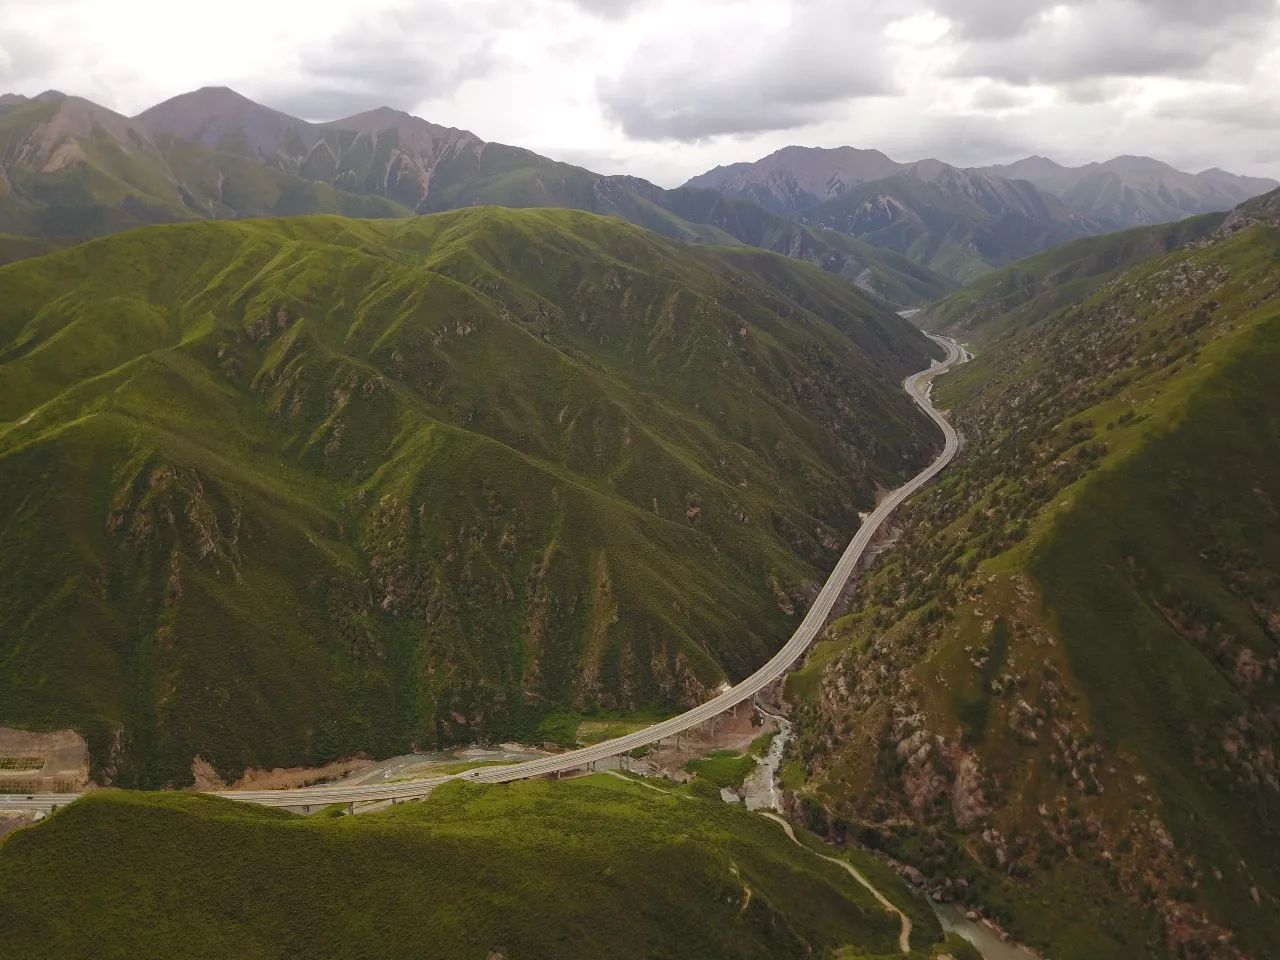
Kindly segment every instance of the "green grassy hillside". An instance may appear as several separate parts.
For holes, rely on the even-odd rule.
[[[944,481],[909,507],[905,533],[869,577],[862,603],[791,685],[802,706],[806,781],[800,789],[813,815],[916,864],[942,894],[977,902],[1055,958],[1277,955],[1280,894],[1280,774],[1276,767],[1280,670],[1280,409],[1272,384],[1280,353],[1280,228],[1260,221],[1117,272],[1054,313],[1028,315],[937,391],[942,405],[952,407],[968,446]]]
[[[659,792],[600,775],[563,783],[534,782],[488,789],[458,784],[439,789],[429,800],[359,817],[308,817],[199,796],[108,792],[93,795],[0,843],[0,931],[7,949],[29,958],[347,958],[604,957],[775,958],[896,955],[899,922],[846,873],[790,842],[777,824],[737,807]]]
[[[836,277],[761,250],[686,248],[621,222],[581,213],[484,208],[403,221],[287,220],[146,228],[0,268],[0,638],[0,723],[77,728],[88,734],[98,773],[120,784],[186,783],[197,754],[225,773],[486,736],[535,738],[541,718],[557,711],[690,705],[725,679],[747,674],[784,640],[878,487],[895,485],[928,458],[936,439],[898,386],[932,349],[917,331]]]
[[[1206,237],[1221,226],[1226,214],[1207,214],[1178,222],[1138,228],[1104,236],[1083,238],[1026,258],[975,279],[964,288],[930,306],[921,319],[926,327],[951,330],[982,344],[1036,322],[1062,308],[1085,297],[1132,266]]]

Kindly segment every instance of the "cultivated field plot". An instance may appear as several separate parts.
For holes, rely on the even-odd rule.
[[[0,756],[0,771],[29,772],[39,770],[44,766],[44,758],[36,756],[15,757],[9,756]]]

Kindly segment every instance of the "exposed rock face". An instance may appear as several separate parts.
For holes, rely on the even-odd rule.
[[[1191,175],[1149,158],[1122,157],[1077,168],[1062,167],[1045,158],[1030,158],[1010,165],[963,169],[932,159],[900,164],[873,150],[788,147],[755,162],[718,167],[689,181],[687,186],[714,189],[728,197],[751,200],[769,210],[892,250],[965,283],[992,268],[1073,239],[1142,225],[1172,222],[1197,214],[1229,210],[1242,201],[1277,187],[1272,180],[1236,176],[1217,169]]]
[[[731,201],[711,190],[665,190],[635,176],[605,176],[513,146],[483,141],[468,131],[441,126],[387,107],[324,123],[312,123],[256,103],[224,87],[208,87],[170,99],[130,119],[80,99],[51,91],[36,98],[9,96],[0,107],[0,232],[40,238],[80,239],[149,223],[335,212],[358,217],[398,217],[493,203],[514,207],[566,207],[617,216],[682,241],[756,245],[781,252],[788,250],[897,304],[919,304],[955,287],[951,282],[908,261],[811,230],[748,201]],[[0,250],[0,262],[38,252],[42,248],[9,246]]]
[[[1221,229],[1224,234],[1232,234],[1259,224],[1263,224],[1280,229],[1280,190],[1274,190],[1262,196],[1243,204],[1231,211]]]
[[[1116,229],[1173,221],[1200,214],[1230,210],[1247,199],[1277,188],[1276,182],[1270,179],[1240,176],[1215,168],[1196,174],[1185,173],[1157,160],[1145,157],[1121,156],[1108,161],[1073,168],[1063,167],[1041,157],[1032,157],[1009,165],[980,168],[985,172],[999,176],[1026,180],[1063,200],[1081,214]]]
[[[685,186],[717,190],[723,193],[748,197],[773,212],[792,214],[841,195],[852,186],[890,176],[901,171],[906,165],[895,162],[878,150],[863,150],[851,147],[829,149],[792,146],[781,149],[758,161],[719,167],[689,180]]]
[[[314,125],[258,104],[225,87],[206,87],[167,100],[148,109],[135,118],[136,123],[152,135],[168,135],[199,143],[213,149],[241,153],[297,172],[307,154],[321,138]]]
[[[310,123],[262,106],[226,88],[209,87],[175,97],[140,114],[135,121],[152,135],[161,134],[196,142],[210,148],[244,154],[260,162],[355,193],[380,195],[421,213],[431,208],[428,200],[434,174],[440,165],[466,156],[474,164],[485,144],[468,131],[439,126],[408,114],[385,107],[322,124]]]

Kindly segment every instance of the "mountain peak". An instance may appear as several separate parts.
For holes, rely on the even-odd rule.
[[[394,128],[402,134],[410,134],[416,137],[425,137],[433,141],[441,139],[462,140],[480,143],[480,139],[469,131],[433,123],[419,116],[387,106],[381,106],[367,111],[319,125],[320,129],[331,129],[348,130],[366,134],[375,134],[385,129]]]
[[[793,213],[841,194],[854,185],[891,176],[904,168],[880,151],[849,146],[827,147],[812,147],[789,145],[753,162],[720,167],[689,180],[685,186],[712,189],[746,196],[776,213]]]
[[[1120,155],[1109,160],[1096,164],[1097,168],[1132,174],[1153,174],[1160,175],[1179,172],[1175,168],[1168,164],[1150,157],[1134,155]]]
[[[302,121],[260,104],[227,86],[204,86],[195,90],[179,94],[149,108],[137,116],[138,120],[172,122],[184,116],[191,122],[207,118],[212,115],[232,113],[241,114],[257,113],[278,118],[285,118],[292,123],[302,125]]]
[[[258,103],[226,86],[206,86],[173,97],[146,110],[133,119],[147,130],[201,143],[206,146],[262,157],[274,156],[286,141],[301,138],[304,148],[309,148],[318,137],[311,124]]]
[[[356,130],[364,132],[383,128],[423,124],[433,127],[437,126],[422,118],[401,110],[383,105],[359,113],[325,123],[324,126]]]

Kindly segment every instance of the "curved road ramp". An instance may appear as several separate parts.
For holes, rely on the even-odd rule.
[[[680,735],[755,696],[783,675],[803,656],[825,623],[834,604],[878,529],[894,510],[947,466],[959,448],[957,432],[929,400],[932,380],[969,357],[954,339],[928,334],[946,350],[946,359],[906,378],[903,388],[942,431],[945,441],[942,451],[929,466],[885,498],[862,523],[794,634],[773,657],[749,677],[689,711],[636,732],[584,748],[510,765],[475,769],[457,774],[394,783],[355,785],[333,784],[288,790],[222,791],[217,794],[235,800],[308,810],[331,804],[383,803],[422,798],[451,778],[494,784],[590,768],[601,761]],[[0,809],[19,809],[49,812],[76,799],[81,793],[38,793],[29,795],[0,795]]]

